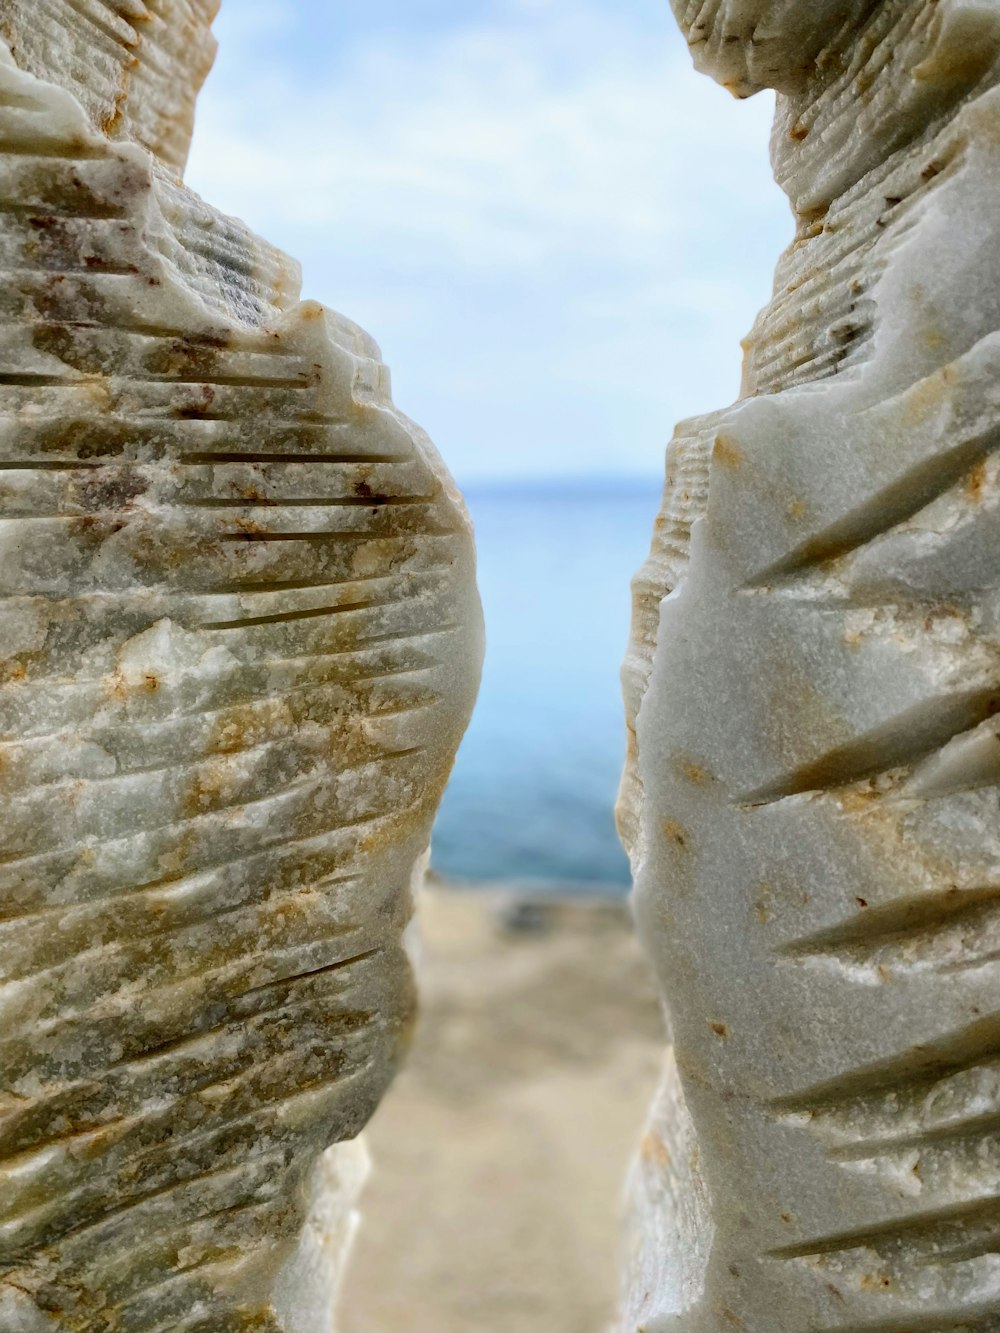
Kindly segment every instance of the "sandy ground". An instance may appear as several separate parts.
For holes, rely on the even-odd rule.
[[[341,1305],[341,1333],[603,1333],[615,1303],[621,1187],[657,1077],[662,1048],[662,1027],[652,985],[622,903],[564,900],[536,909],[507,894],[433,888],[422,905],[422,1018],[407,1066],[371,1124],[368,1141],[376,1166],[363,1200],[363,1221]]]

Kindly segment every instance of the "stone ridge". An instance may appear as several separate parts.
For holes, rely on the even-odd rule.
[[[22,70],[57,83],[73,94],[86,111],[94,127],[114,139],[131,140],[145,147],[176,172],[182,172],[188,155],[197,95],[212,65],[217,47],[210,29],[219,7],[219,0],[0,0],[0,35]]]
[[[435,810],[475,695],[482,646],[470,524],[452,483],[425,436],[393,408],[377,347],[359,328],[313,303],[297,304],[298,267],[193,196],[139,143],[116,142],[93,128],[94,107],[0,55],[0,788],[0,1325],[4,1333],[299,1333],[328,1326],[357,1173],[349,1148],[390,1079],[413,1016],[412,980],[402,941]],[[43,21],[74,33],[62,5],[42,10]]]
[[[849,39],[860,18],[878,8],[879,0],[671,0],[674,13],[690,48],[696,67],[714,78],[738,97],[747,97],[769,86],[787,94],[799,90],[817,67],[836,57],[844,41]]]
[[[847,29],[831,14],[826,39],[791,80],[782,35],[821,11],[810,4],[739,4],[676,5],[689,33],[706,22],[701,62],[726,81],[740,68],[757,83],[766,47],[779,96],[772,158],[796,213],[797,237],[778,265],[774,297],[747,340],[742,401],[680,428],[668,452],[667,490],[650,561],[636,582],[634,631],[625,673],[633,749],[620,814],[636,873],[636,911],[669,1004],[677,1074],[670,1076],[650,1131],[661,1145],[637,1167],[632,1255],[621,1333],[707,1333],[732,1326],[753,1333],[933,1333],[1000,1328],[1000,1158],[995,1131],[1000,1119],[1000,570],[1000,289],[996,281],[1000,184],[1000,6],[980,0],[891,0],[859,8]]]

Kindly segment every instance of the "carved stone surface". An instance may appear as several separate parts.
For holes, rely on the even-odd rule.
[[[377,347],[347,320],[297,298],[297,266],[179,184],[195,96],[210,59],[213,0],[0,0],[0,562],[0,1329],[5,1333],[228,1333],[246,1329],[312,1333],[330,1326],[329,1303],[358,1178],[357,1147],[323,1151],[357,1135],[388,1082],[412,1015],[412,984],[402,940],[435,809],[474,698],[482,646],[471,531],[462,503],[428,440],[393,408]]]
[[[779,264],[774,297],[747,342],[743,401],[681,428],[669,449],[666,495],[650,561],[636,582],[636,621],[625,677],[633,743],[621,819],[637,875],[637,914],[668,998],[675,1058],[635,1181],[631,1268],[622,1331],[922,1333],[1000,1329],[1000,622],[1000,7],[992,0],[674,3],[699,62],[743,95],[766,83],[780,89],[772,159],[796,212],[798,236]]]

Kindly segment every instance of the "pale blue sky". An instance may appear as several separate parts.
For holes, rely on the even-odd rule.
[[[461,483],[558,475],[655,475],[675,420],[729,402],[738,387],[739,341],[768,293],[774,260],[792,232],[787,204],[771,183],[767,161],[768,97],[741,104],[692,71],[665,0],[296,0],[225,0],[217,28],[221,54],[203,97],[188,180],[213,203],[237,215],[304,262],[304,293],[347,313],[376,337],[392,370],[396,402],[431,433]]]

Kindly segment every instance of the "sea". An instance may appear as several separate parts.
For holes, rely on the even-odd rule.
[[[432,864],[439,873],[458,881],[515,882],[535,888],[628,892],[629,868],[615,831],[613,810],[624,759],[625,731],[619,674],[629,631],[630,605],[629,582],[648,550],[662,483],[652,477],[647,481],[552,482],[472,488],[465,491],[476,528],[480,586],[486,620],[487,648],[481,694],[440,811],[432,846]]]

